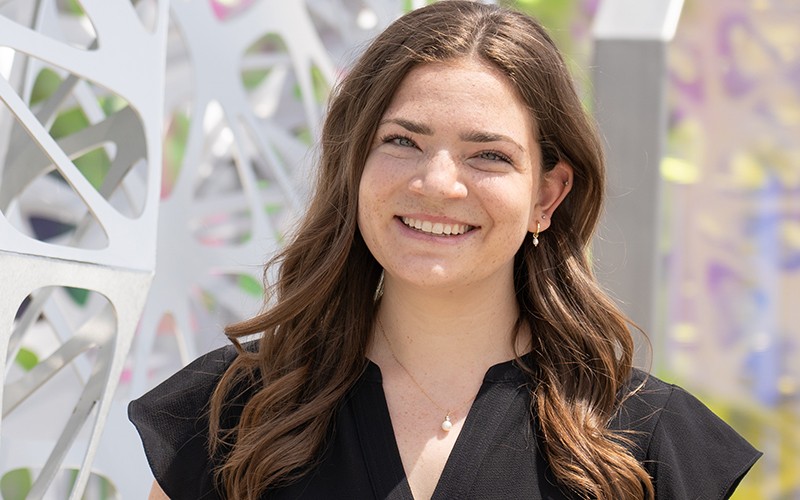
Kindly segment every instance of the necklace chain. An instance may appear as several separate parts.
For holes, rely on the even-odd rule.
[[[406,374],[424,396],[435,406],[440,410],[446,414],[441,424],[441,429],[447,432],[452,428],[451,415],[455,412],[459,411],[469,403],[474,400],[475,396],[470,397],[451,410],[443,407],[437,403],[400,361],[395,353],[392,345],[379,318],[377,318],[377,323],[382,335],[386,341],[391,355],[394,360]]]

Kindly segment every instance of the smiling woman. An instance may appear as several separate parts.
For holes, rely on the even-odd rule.
[[[318,179],[311,205],[297,233],[271,265],[281,267],[263,314],[225,330],[234,345],[204,356],[131,405],[129,414],[140,431],[156,480],[154,498],[365,498],[582,498],[613,499],[727,497],[760,454],[687,392],[631,368],[632,344],[627,321],[595,283],[586,251],[603,205],[604,167],[598,135],[582,108],[558,51],[540,24],[517,12],[479,3],[451,0],[424,7],[403,17],[377,37],[334,92],[323,129]],[[239,338],[261,333],[258,341],[241,344]]]
[[[569,191],[572,168],[562,161],[544,175],[541,165],[535,125],[528,109],[506,77],[498,70],[477,58],[467,56],[456,60],[418,65],[403,79],[379,124],[362,175],[359,192],[358,227],[370,252],[384,269],[384,307],[389,309],[395,289],[409,290],[419,301],[444,289],[466,291],[484,306],[499,310],[504,304],[490,305],[491,300],[507,301],[508,290],[513,290],[513,260],[528,232],[545,230],[556,207]]]

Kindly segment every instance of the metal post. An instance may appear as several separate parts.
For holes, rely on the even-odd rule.
[[[608,200],[598,238],[594,241],[594,251],[599,279],[618,301],[627,315],[647,332],[654,344],[660,332],[656,319],[656,301],[659,276],[660,193],[661,189],[660,166],[666,134],[666,50],[668,42],[673,38],[684,0],[603,0],[593,27],[595,46],[593,73],[596,116],[606,144],[608,172]],[[648,364],[647,349],[638,348],[636,364],[643,367]]]

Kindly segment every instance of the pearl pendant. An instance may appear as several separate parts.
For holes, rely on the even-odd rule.
[[[452,428],[453,425],[448,414],[445,418],[441,425],[442,430],[446,432],[449,432]]]
[[[539,241],[538,237],[534,236],[532,240],[534,247],[537,247],[539,243]]]

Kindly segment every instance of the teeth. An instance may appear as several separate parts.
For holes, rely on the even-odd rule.
[[[415,219],[407,217],[403,217],[402,222],[408,226],[423,232],[439,235],[459,235],[465,233],[474,228],[472,226],[459,224],[431,223],[433,222]]]

